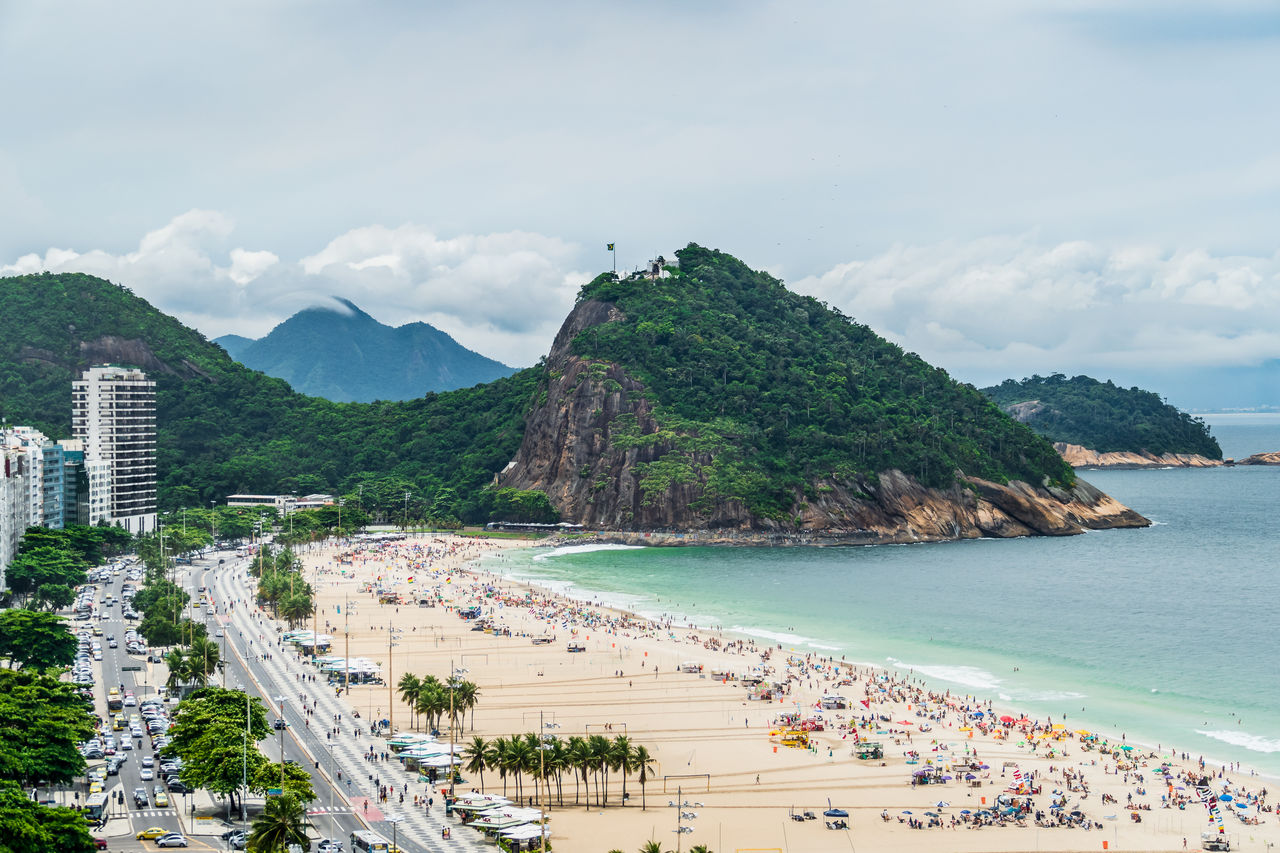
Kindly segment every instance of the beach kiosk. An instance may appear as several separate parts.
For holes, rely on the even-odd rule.
[[[873,741],[861,741],[852,748],[853,755],[858,759],[863,760],[878,760],[883,759],[884,755],[883,745],[879,742]]]

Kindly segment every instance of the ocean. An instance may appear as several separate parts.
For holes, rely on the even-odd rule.
[[[916,675],[936,689],[971,694],[1038,717],[1126,735],[1129,741],[1173,748],[1214,762],[1237,761],[1268,776],[1280,777],[1280,608],[1278,604],[1280,468],[1274,467],[1081,472],[1081,476],[1154,521],[1148,529],[1089,532],[1083,536],[844,548],[656,548],[586,547],[523,551],[483,566],[582,598],[782,645],[784,649],[824,654]],[[1280,415],[1205,415],[1227,457],[1280,449]]]

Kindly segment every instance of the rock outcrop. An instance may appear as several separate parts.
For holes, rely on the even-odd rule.
[[[1157,455],[1145,451],[1135,452],[1099,452],[1073,444],[1062,442],[1055,442],[1053,448],[1074,468],[1140,468],[1163,467],[1191,467],[1195,468],[1216,467],[1223,465],[1223,461],[1194,454],[1177,454],[1169,453]]]
[[[572,352],[572,341],[582,331],[623,318],[617,306],[589,300],[579,304],[565,321],[547,358],[548,384],[545,395],[529,414],[521,448],[500,476],[500,485],[544,491],[566,521],[609,531],[608,540],[661,544],[787,542],[814,544],[863,544],[1038,535],[1073,535],[1089,529],[1147,526],[1149,521],[1081,480],[1069,490],[1018,483],[1001,484],[964,476],[947,489],[928,488],[897,469],[843,481],[824,478],[794,497],[794,504],[783,518],[754,515],[742,501],[710,496],[717,451],[661,426],[643,385],[617,364],[583,359]],[[652,476],[675,455],[682,461],[663,477]]]
[[[1280,465],[1280,452],[1273,451],[1254,454],[1239,460],[1234,464],[1241,465]]]

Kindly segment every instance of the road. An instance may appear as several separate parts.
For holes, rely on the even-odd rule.
[[[227,609],[235,600],[251,601],[255,584],[240,561],[217,565],[217,556],[193,566],[188,582],[193,592],[201,586],[211,587],[219,613],[209,618],[210,636],[223,642],[228,687],[247,683],[251,692],[263,697],[275,716],[282,710],[288,726],[283,737],[286,758],[292,758],[311,773],[317,797],[312,818],[318,831],[332,837],[345,839],[353,829],[368,828],[394,841],[407,853],[491,850],[478,833],[466,829],[443,841],[443,828],[457,829],[456,823],[443,817],[443,797],[436,795],[435,809],[429,813],[412,805],[413,794],[427,794],[427,786],[403,771],[397,761],[369,762],[362,757],[370,749],[385,751],[385,741],[353,737],[349,706],[321,679],[304,683],[298,676],[315,673],[313,666],[297,661],[291,649],[278,647],[276,624],[242,603]],[[378,805],[377,784],[390,784],[406,795],[406,804]],[[339,720],[340,735],[329,740],[324,733],[331,720]],[[267,756],[279,761],[279,746],[263,746]],[[309,727],[300,694],[314,710]],[[220,626],[225,636],[215,637]]]
[[[308,812],[315,836],[347,840],[353,830],[367,828],[394,840],[405,853],[488,850],[478,833],[463,829],[444,841],[442,829],[458,827],[443,815],[443,797],[437,795],[433,812],[412,807],[413,793],[427,794],[427,787],[402,771],[397,761],[370,763],[362,757],[369,747],[382,751],[381,741],[354,738],[348,707],[323,680],[303,683],[298,675],[315,671],[278,646],[276,625],[251,606],[254,583],[246,574],[247,561],[235,559],[234,552],[221,551],[180,568],[178,580],[192,596],[191,617],[206,623],[209,637],[220,642],[225,669],[211,682],[245,690],[263,700],[271,722],[282,712],[288,726],[257,745],[271,761],[291,760],[309,772],[317,798]],[[134,840],[136,832],[153,827],[186,834],[193,850],[227,850],[219,836],[230,825],[242,825],[240,815],[221,813],[212,821],[195,821],[196,816],[208,817],[210,798],[205,791],[189,795],[171,794],[169,807],[155,805],[154,787],[164,781],[140,779],[142,757],[151,756],[159,764],[147,738],[133,740],[134,749],[120,752],[128,757],[118,776],[107,777],[111,819],[105,830],[112,850],[155,850],[154,842]],[[124,651],[122,638],[127,627],[119,601],[125,575],[120,573],[101,585],[95,616],[103,634],[99,678],[95,691],[95,712],[110,721],[105,698],[112,685],[135,694],[139,702],[158,693],[168,675],[165,667]],[[407,795],[407,804],[379,806],[377,784],[389,784]],[[202,586],[210,590],[215,604],[214,614],[198,604]],[[131,794],[141,786],[148,791],[147,807],[135,807]],[[323,731],[338,715],[341,734],[329,740]],[[302,697],[314,710],[308,726]],[[108,634],[119,640],[121,648],[109,649]],[[102,604],[108,594],[117,602],[108,608]],[[251,813],[261,807],[250,798]],[[124,707],[127,716],[138,708]],[[82,803],[88,787],[79,791]]]

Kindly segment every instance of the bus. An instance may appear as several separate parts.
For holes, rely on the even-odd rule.
[[[352,832],[350,836],[350,843],[353,851],[362,851],[362,853],[391,853],[391,843],[381,835],[368,830],[358,830]]]
[[[109,795],[104,792],[90,795],[87,800],[84,809],[84,815],[86,820],[92,823],[97,823],[103,821],[109,802]]]

